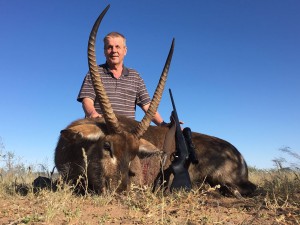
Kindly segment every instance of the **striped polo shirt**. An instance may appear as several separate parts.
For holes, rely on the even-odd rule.
[[[141,106],[145,105],[151,101],[147,90],[143,80],[140,76],[138,72],[133,69],[127,68],[124,65],[123,68],[122,74],[117,80],[110,71],[107,64],[103,64],[98,66],[99,72],[105,89],[115,114],[122,115],[134,119],[135,115],[136,105]],[[77,101],[82,102],[83,98],[91,98],[94,102],[94,107],[98,113],[102,114],[98,100],[95,101],[96,96],[94,88],[92,82],[90,74],[88,73],[85,78],[82,84],[79,94],[78,93]]]

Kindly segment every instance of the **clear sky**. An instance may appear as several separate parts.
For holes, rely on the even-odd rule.
[[[6,151],[13,151],[25,164],[45,163],[52,167],[55,147],[60,131],[72,121],[84,116],[81,104],[75,101],[82,82],[88,69],[87,58],[87,41],[92,26],[101,11],[109,4],[112,4],[99,30],[97,44],[97,59],[99,64],[104,63],[102,37],[110,31],[119,31],[127,37],[128,53],[125,59],[126,65],[139,71],[147,86],[151,97],[154,91],[168,52],[173,36],[176,40],[175,50],[166,88],[172,90],[179,116],[192,130],[225,139],[235,145],[244,156],[249,165],[259,168],[273,168],[272,159],[282,156],[279,148],[288,147],[300,155],[300,0],[196,0],[192,1],[156,0],[149,1],[133,0],[128,1],[118,0],[78,0],[74,1],[60,0],[43,1],[39,0],[0,0],[0,136]],[[171,110],[171,103],[166,89],[159,108],[161,115],[168,121]],[[141,119],[142,113],[138,109],[137,120]]]

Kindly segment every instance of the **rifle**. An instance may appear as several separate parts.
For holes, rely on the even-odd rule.
[[[188,127],[184,129],[184,133],[182,132],[176,109],[171,89],[169,89],[169,92],[173,108],[172,114],[176,127],[175,139],[176,141],[176,147],[175,158],[171,165],[174,178],[169,191],[176,189],[185,189],[186,191],[190,191],[192,187],[190,177],[188,172],[188,168],[191,162],[194,164],[199,163],[195,156],[195,154],[191,140],[191,131]],[[186,140],[189,144],[187,146]]]

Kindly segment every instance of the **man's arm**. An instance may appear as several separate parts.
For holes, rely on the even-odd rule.
[[[82,106],[85,113],[86,117],[91,118],[102,117],[102,115],[98,113],[97,112],[95,109],[94,105],[94,101],[92,99],[88,98],[84,98],[82,101]]]
[[[153,122],[158,126],[159,126],[163,125],[164,121],[158,112],[156,112],[154,118],[152,119],[152,123]],[[150,105],[150,103],[147,104],[142,106],[141,105],[142,110],[146,113],[146,112],[148,109]]]

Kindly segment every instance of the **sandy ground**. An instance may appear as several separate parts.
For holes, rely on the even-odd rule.
[[[134,195],[118,195],[103,197],[95,196],[91,196],[84,198],[66,194],[61,194],[49,192],[43,192],[38,195],[30,194],[26,196],[14,195],[0,196],[0,224],[92,224],[262,224],[300,224],[300,210],[295,206],[285,204],[280,207],[278,203],[268,204],[263,196],[242,199],[238,199],[230,197],[225,197],[213,192],[199,195],[193,194],[186,194],[169,197],[148,197],[146,193],[141,193]]]

